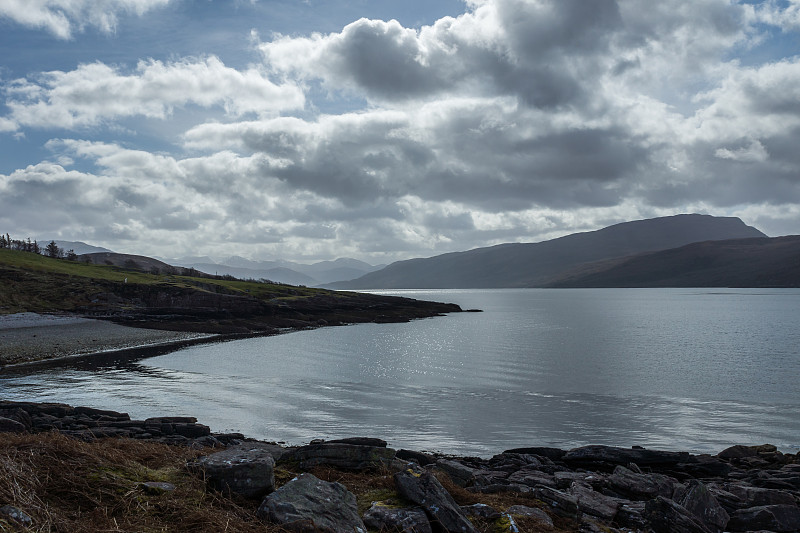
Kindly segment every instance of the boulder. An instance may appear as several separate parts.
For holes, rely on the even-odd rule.
[[[517,448],[504,451],[503,454],[524,454],[545,457],[553,461],[558,461],[562,459],[567,452],[558,448],[546,447],[527,447],[523,448]]]
[[[569,464],[580,464],[606,463],[610,465],[626,465],[634,463],[640,466],[667,466],[691,462],[689,452],[676,452],[649,450],[642,448],[633,448],[629,449],[616,447],[597,445],[591,445],[570,450],[562,457],[563,461]]]
[[[358,514],[355,496],[339,483],[323,481],[310,474],[305,473],[295,478],[266,497],[258,508],[257,515],[260,519],[279,525],[289,530],[312,533],[366,533],[366,528]]]
[[[11,418],[0,417],[0,433],[22,433],[26,431],[26,428],[24,424],[16,420],[10,419]]]
[[[457,461],[445,459],[441,459],[436,462],[436,468],[448,475],[455,484],[461,487],[467,487],[473,484],[475,480],[476,470],[465,465]]]
[[[461,509],[466,516],[471,517],[480,518],[486,520],[496,520],[502,516],[500,512],[488,505],[479,503],[467,506],[461,506]]]
[[[654,533],[710,533],[710,530],[693,514],[677,503],[660,495],[646,503],[644,515]]]
[[[437,461],[434,456],[425,453],[409,450],[401,449],[396,452],[396,458],[406,461],[410,461],[415,462],[421,466],[425,466],[429,464],[433,464]]]
[[[431,520],[436,523],[447,533],[477,533],[477,531],[451,496],[431,473],[426,471],[420,473],[410,470],[396,473],[394,479],[399,493],[405,498],[423,508]]]
[[[6,519],[16,525],[26,528],[31,527],[33,523],[32,518],[20,509],[11,505],[3,505],[0,509],[0,519]]]
[[[772,505],[796,505],[797,501],[792,494],[784,491],[773,489],[756,487],[740,483],[727,483],[717,486],[711,487],[712,492],[724,507],[730,511],[733,510]]]
[[[711,531],[716,533],[724,531],[729,519],[729,515],[705,485],[701,482],[697,480],[690,480],[687,487],[675,501],[695,516]]]
[[[532,518],[542,526],[553,529],[554,525],[552,518],[544,511],[538,508],[521,505],[512,505],[506,511],[508,515],[521,517]]]
[[[552,511],[558,515],[574,519],[580,517],[580,511],[578,505],[578,501],[575,496],[547,487],[539,487],[532,489],[532,493],[536,498],[545,503],[550,507]]]
[[[397,508],[386,505],[380,502],[374,502],[368,511],[364,514],[363,521],[368,528],[379,531],[392,531],[406,533],[432,533],[431,525],[425,512],[422,508],[418,507],[410,508]]]
[[[300,469],[307,470],[317,466],[328,466],[348,470],[363,470],[377,467],[387,463],[394,459],[395,453],[394,449],[384,447],[343,443],[325,442],[303,446],[288,452],[281,458],[281,462],[297,462]]]
[[[633,500],[649,500],[658,496],[671,497],[674,489],[675,481],[663,475],[657,474],[644,474],[636,473],[623,466],[617,466],[612,475],[607,478],[608,484],[613,491]]]
[[[273,491],[275,486],[274,473],[274,467],[275,463],[271,455],[263,449],[241,445],[231,447],[225,450],[201,457],[189,464],[190,470],[202,473],[210,486],[223,492],[229,492],[239,494],[249,498],[258,498]]]
[[[610,522],[614,520],[621,505],[619,500],[602,494],[593,490],[588,484],[574,481],[567,492],[576,498],[578,507],[581,513],[590,515],[601,519]]]
[[[508,476],[508,482],[513,483],[526,485],[531,487],[542,486],[553,488],[557,487],[556,481],[554,475],[549,474],[536,470],[522,469]]]
[[[729,531],[736,532],[764,530],[775,532],[794,532],[800,530],[800,510],[797,506],[781,505],[769,505],[737,510],[732,514],[727,526]]]
[[[138,486],[146,493],[152,495],[161,495],[167,493],[172,492],[176,490],[176,485],[166,482],[159,482],[151,481],[149,482],[143,482]]]

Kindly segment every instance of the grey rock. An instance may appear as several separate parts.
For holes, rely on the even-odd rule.
[[[504,451],[503,454],[524,454],[545,457],[554,461],[559,461],[566,455],[566,451],[557,448],[547,447],[527,447],[523,448],[517,448]]]
[[[257,516],[261,519],[294,531],[328,533],[366,533],[366,527],[358,514],[355,496],[339,483],[323,481],[310,474],[305,473],[297,477],[266,497],[258,508]]]
[[[176,490],[176,485],[166,482],[145,482],[140,484],[140,488],[145,492],[152,495],[158,495],[167,493],[172,492]]]
[[[11,418],[0,417],[0,433],[22,433],[26,431],[26,428],[24,424],[16,420],[10,419]]]
[[[395,450],[390,448],[342,443],[325,443],[311,444],[297,448],[288,452],[281,458],[281,462],[297,462],[300,469],[306,470],[318,466],[329,466],[349,470],[363,470],[376,467],[391,461],[395,455]]]
[[[327,441],[326,442],[330,443],[349,444],[365,446],[380,447],[387,448],[387,442],[382,439],[366,437],[350,437],[348,438],[338,439]]]
[[[461,506],[461,509],[466,516],[479,518],[487,520],[496,520],[502,516],[500,512],[488,505],[480,503],[467,506]]]
[[[430,522],[424,510],[420,507],[410,508],[393,508],[379,502],[374,502],[363,518],[364,524],[371,529],[381,531],[394,531],[406,533],[432,533]]]
[[[197,459],[189,464],[189,469],[204,475],[208,484],[217,490],[239,494],[249,498],[259,498],[274,490],[274,467],[275,463],[270,453],[257,447],[235,446]]]
[[[531,492],[535,497],[548,505],[553,512],[561,516],[575,519],[580,517],[581,514],[578,506],[578,502],[575,496],[547,487],[535,487]]]
[[[675,452],[651,450],[640,448],[634,448],[630,449],[597,445],[579,447],[569,451],[562,457],[563,462],[575,464],[600,463],[608,463],[614,465],[626,465],[630,463],[634,463],[640,466],[648,466],[657,465],[664,466],[690,462],[690,454],[686,452]]]
[[[797,506],[781,505],[770,505],[738,510],[733,513],[727,526],[728,530],[734,532],[765,530],[776,532],[792,532],[800,530],[800,510]]]
[[[541,525],[552,529],[554,525],[552,518],[544,511],[538,508],[521,505],[515,505],[510,507],[505,511],[512,516],[520,516],[534,519]]]
[[[660,495],[668,498],[672,496],[675,484],[675,480],[660,474],[642,474],[636,473],[622,466],[617,466],[611,476],[607,479],[609,487],[614,491],[627,497],[634,500],[649,500]]]
[[[449,533],[477,533],[477,531],[451,496],[431,473],[426,471],[419,474],[409,471],[395,473],[394,478],[399,493],[405,498],[423,508],[431,520],[437,523],[445,531]]]
[[[523,469],[511,474],[508,478],[508,482],[526,485],[531,487],[542,486],[553,488],[557,487],[556,481],[554,475],[549,474],[536,470]]]
[[[556,472],[552,475],[558,489],[567,489],[575,482],[585,483],[593,486],[599,486],[603,484],[606,477],[592,472],[573,472],[567,471],[565,472]]]
[[[683,493],[675,501],[698,518],[711,532],[719,532],[724,531],[729,519],[729,515],[705,485],[701,482],[697,480],[691,480]]]
[[[448,475],[455,484],[461,487],[467,487],[475,483],[475,478],[476,470],[465,465],[457,461],[445,459],[441,459],[436,462],[436,468]]]
[[[616,523],[622,527],[637,530],[646,530],[649,526],[644,516],[645,510],[645,502],[633,502],[621,500],[619,509],[615,518]]]
[[[712,486],[710,489],[717,499],[728,511],[768,505],[796,505],[798,500],[790,493],[780,490],[756,487],[739,483],[724,483],[724,484]]]
[[[581,513],[590,515],[604,520],[610,522],[614,520],[621,505],[619,500],[602,494],[595,491],[587,484],[579,482],[573,482],[569,489],[568,493],[576,498],[578,507]]]
[[[425,466],[436,462],[436,458],[434,456],[424,453],[405,449],[401,449],[396,452],[396,458],[406,461],[411,461],[415,462],[421,466]]]
[[[645,503],[645,511],[644,515],[653,531],[656,533],[710,533],[710,530],[693,514],[677,503],[661,496],[659,496]]]
[[[17,525],[27,528],[32,526],[33,522],[32,518],[19,508],[11,505],[3,505],[0,509],[0,518],[4,518]]]

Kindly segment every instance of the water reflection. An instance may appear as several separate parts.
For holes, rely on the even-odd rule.
[[[297,443],[318,437],[381,436],[396,446],[485,456],[513,447],[544,445],[567,448],[590,443],[669,448],[715,453],[733,443],[756,444],[770,442],[789,452],[800,446],[800,397],[794,381],[800,373],[800,335],[794,326],[798,318],[800,291],[709,294],[697,291],[522,291],[447,291],[435,297],[428,291],[413,296],[455,301],[464,307],[483,307],[483,314],[463,314],[405,324],[370,324],[299,332],[280,336],[198,346],[151,358],[116,356],[0,372],[2,398],[60,401],[125,411],[138,418],[167,414],[196,416],[217,431],[239,431],[255,437]]]

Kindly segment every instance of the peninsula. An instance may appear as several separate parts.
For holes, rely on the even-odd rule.
[[[34,253],[0,248],[0,365],[29,362],[35,360],[152,345],[171,345],[276,333],[287,330],[370,322],[400,322],[462,311],[457,305],[353,292],[341,292],[258,281],[245,281],[226,276],[213,276],[194,271],[152,272],[111,265],[99,265],[47,257]]]

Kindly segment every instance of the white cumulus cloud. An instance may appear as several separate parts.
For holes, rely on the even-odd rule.
[[[115,30],[120,14],[132,14],[141,15],[155,8],[167,5],[171,0],[6,0],[0,1],[0,17],[8,18],[19,24],[29,27],[43,29],[62,39],[70,39],[74,33],[84,31],[86,26],[92,26],[108,34]]]
[[[44,73],[34,78],[15,80],[6,85],[7,104],[11,115],[4,119],[23,126],[73,128],[97,124],[107,120],[136,116],[164,119],[176,107],[194,104],[204,107],[220,106],[230,116],[240,116],[248,113],[273,114],[282,110],[303,108],[305,96],[295,84],[276,85],[262,72],[254,68],[239,70],[225,66],[217,57],[197,58],[166,63],[156,60],[140,61],[133,73],[122,73],[119,68],[100,63],[84,64],[69,72],[55,71]]]

